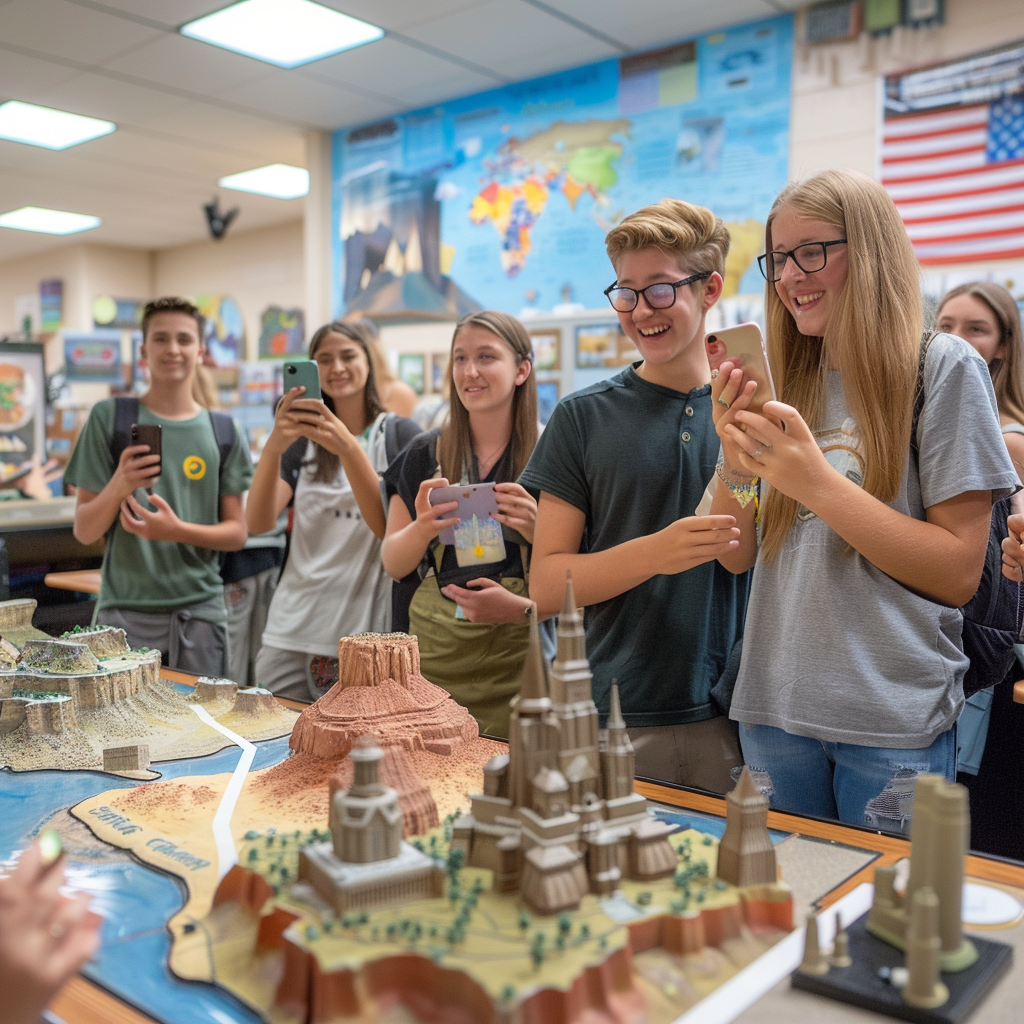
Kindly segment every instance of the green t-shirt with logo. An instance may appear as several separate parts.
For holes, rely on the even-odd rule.
[[[223,597],[217,551],[175,542],[146,540],[124,530],[117,519],[105,545],[98,609],[111,608],[153,612],[173,610]],[[162,429],[162,471],[153,488],[184,522],[212,526],[220,521],[219,496],[243,495],[251,482],[253,471],[247,446],[243,443],[236,425],[235,439],[222,475],[220,471],[220,454],[208,411],[185,421],[161,419],[140,402],[138,418],[140,425],[158,424]],[[76,445],[64,476],[67,482],[100,493],[117,468],[110,449],[116,402],[111,398],[95,404]],[[136,489],[135,498],[147,508],[145,489]]]

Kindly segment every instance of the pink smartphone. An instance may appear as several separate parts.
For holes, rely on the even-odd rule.
[[[724,362],[731,361],[744,371],[744,385],[751,379],[758,384],[748,409],[761,414],[766,402],[777,399],[764,340],[758,323],[749,322],[708,334],[704,340],[711,369],[716,369]]]

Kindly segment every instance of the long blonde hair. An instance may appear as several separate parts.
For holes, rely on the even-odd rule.
[[[949,300],[965,294],[981,301],[992,313],[1000,330],[1001,354],[991,361],[989,368],[999,412],[1024,425],[1024,344],[1020,311],[1014,298],[1005,287],[991,282],[977,281],[961,285],[950,290],[941,299],[936,316],[937,321],[943,307]]]
[[[766,287],[767,345],[780,400],[795,407],[813,431],[822,426],[827,369],[839,370],[847,405],[860,430],[865,464],[864,490],[882,501],[892,501],[899,491],[908,455],[922,333],[919,268],[909,239],[892,199],[880,184],[864,174],[842,170],[828,170],[787,186],[774,201],[766,225],[766,251],[772,251],[772,223],[783,208],[789,207],[805,217],[832,224],[847,241],[848,272],[845,284],[837,298],[823,338],[803,336],[770,281]],[[777,557],[796,517],[798,502],[772,488],[763,502],[761,551],[768,562]]]
[[[469,415],[453,383],[453,361],[450,354],[448,366],[449,413],[438,440],[437,453],[443,476],[453,482],[459,481],[466,465],[470,464],[473,454]],[[510,442],[513,468],[511,480],[516,480],[522,472],[536,444],[538,433],[536,379],[532,370],[524,383],[516,385],[512,398],[512,430]],[[460,331],[467,326],[478,326],[490,331],[510,348],[518,365],[524,360],[533,361],[532,344],[529,334],[517,319],[503,312],[487,310],[465,316],[457,323],[452,340],[452,351]]]

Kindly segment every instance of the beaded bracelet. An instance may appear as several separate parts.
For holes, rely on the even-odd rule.
[[[745,508],[753,499],[756,503],[759,478],[755,476],[746,481],[737,482],[726,477],[724,470],[724,458],[720,457],[716,467],[716,473],[729,490],[734,500],[739,504],[741,508]]]

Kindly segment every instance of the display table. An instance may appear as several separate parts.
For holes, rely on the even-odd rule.
[[[775,812],[769,813],[769,827],[799,838],[804,863],[790,877],[795,890],[802,874],[829,874],[834,883],[817,889],[827,894],[817,902],[820,909],[829,907],[864,882],[872,882],[876,866],[893,864],[910,853],[908,841],[868,830]],[[879,1019],[872,1014],[791,989],[787,979],[773,987],[761,1000],[735,1018],[748,1024],[789,1024],[793,1019],[838,1022]],[[150,1019],[83,978],[75,978],[53,1002],[51,1010],[68,1024],[148,1024]],[[974,1019],[990,1024],[1009,1024],[1020,1019],[1019,995],[1024,987],[1024,923],[993,931],[988,937],[1015,946],[1016,963],[990,993]],[[654,802],[694,814],[725,816],[725,801],[700,793],[638,780],[636,790]],[[969,878],[1011,890],[1016,899],[1024,901],[1024,865],[970,856],[965,867]],[[848,853],[858,855],[856,870],[836,873],[836,867]],[[195,677],[166,670],[162,674],[173,681],[188,683]],[[282,702],[293,708],[302,707],[291,702]]]

